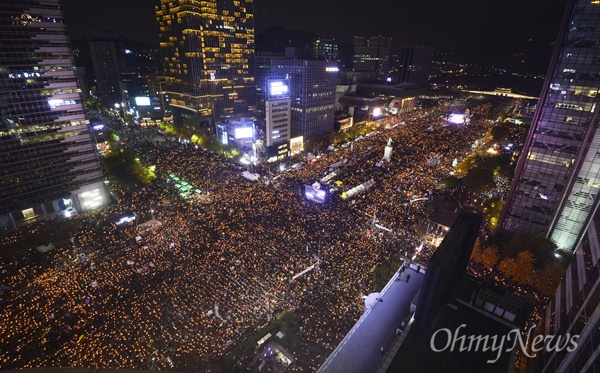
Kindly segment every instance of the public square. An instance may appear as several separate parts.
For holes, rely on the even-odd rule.
[[[114,202],[99,212],[77,215],[86,228],[72,233],[72,242],[47,253],[34,252],[3,257],[0,263],[0,369],[60,366],[88,366],[191,371],[219,371],[222,359],[236,346],[285,310],[293,310],[302,325],[301,340],[291,371],[315,371],[364,312],[363,297],[373,291],[371,268],[382,261],[412,253],[422,242],[416,226],[424,218],[426,203],[411,200],[447,193],[469,210],[470,196],[463,188],[448,192],[439,189],[439,181],[450,174],[454,158],[460,161],[472,151],[472,144],[483,137],[500,114],[514,103],[508,99],[474,97],[465,102],[473,116],[467,126],[444,125],[444,107],[388,119],[372,135],[323,154],[300,170],[288,170],[271,182],[247,180],[241,176],[243,169],[227,158],[159,133],[155,128],[122,130],[119,137],[148,165],[156,165],[157,180],[133,192],[109,185]],[[337,187],[325,205],[306,200],[302,189],[327,175],[332,164],[345,160]],[[130,210],[137,215],[137,224],[156,218],[162,225],[146,232],[132,224],[123,227],[109,224],[111,217]],[[208,196],[201,203],[193,198],[183,198],[171,174]],[[342,199],[340,194],[373,178],[375,186],[352,198]],[[394,147],[390,163],[379,164],[389,137]],[[383,229],[374,229],[369,221],[374,212]],[[269,168],[246,166],[251,171],[266,175]],[[9,246],[16,236],[6,236],[1,243]],[[296,278],[292,277],[315,264],[314,269]],[[279,164],[271,168],[274,174],[281,173]],[[40,223],[51,226],[53,221]]]

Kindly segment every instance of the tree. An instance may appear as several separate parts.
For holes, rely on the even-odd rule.
[[[503,123],[493,127],[491,130],[491,134],[492,138],[494,141],[499,142],[506,140],[510,136],[511,130],[509,126],[505,123]]]
[[[491,271],[498,262],[499,258],[498,249],[496,246],[488,246],[482,251],[481,256],[481,261],[484,266],[485,267]]]
[[[554,295],[556,291],[557,287],[561,280],[565,272],[565,268],[561,264],[556,261],[554,261],[542,269],[535,272],[535,286],[542,296],[546,297],[550,297]]]
[[[511,240],[503,249],[503,255],[506,257],[516,257],[520,252],[528,250],[532,252],[536,259],[534,266],[537,268],[542,268],[553,261],[554,261],[554,252],[556,248],[556,245],[553,241],[541,234],[532,232],[524,232],[516,235]]]
[[[535,255],[530,251],[523,251],[518,254],[517,259],[508,257],[502,260],[499,265],[500,269],[506,277],[512,278],[512,280],[522,285],[531,285],[535,283],[534,270]]]
[[[455,168],[457,175],[466,175],[467,173],[473,166],[476,162],[476,157],[474,154],[470,154],[460,163],[455,167]]]
[[[108,144],[112,147],[116,142],[117,140],[117,136],[113,130],[109,128],[106,131],[106,135]]]
[[[534,254],[530,251],[524,251],[519,253],[515,262],[516,264],[515,272],[513,277],[515,281],[523,285],[532,285],[534,282],[534,266],[535,258]]]
[[[503,206],[502,200],[498,198],[489,198],[484,201],[482,208],[482,212],[485,220],[490,224],[492,228],[494,228],[499,219]]]
[[[478,164],[470,169],[465,177],[463,177],[462,182],[472,193],[479,193],[488,191],[495,186],[494,179],[494,170],[492,169],[483,167]]]
[[[500,262],[499,267],[505,277],[513,279],[518,270],[516,260],[512,258],[505,258]]]
[[[477,239],[474,245],[470,258],[471,261],[474,261],[481,262],[482,252],[480,241],[481,240]]]
[[[441,185],[445,188],[450,190],[455,188],[459,185],[460,181],[456,176],[448,176],[440,181],[440,185]]]
[[[390,258],[392,259],[384,260],[381,264],[377,266],[373,272],[374,287],[375,291],[381,291],[385,286],[390,279],[394,274],[399,269],[403,262],[394,258]]]

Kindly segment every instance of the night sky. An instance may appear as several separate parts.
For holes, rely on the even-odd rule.
[[[532,0],[360,0],[255,0],[255,26],[257,34],[267,27],[280,25],[289,30],[299,29],[316,32],[323,36],[333,37],[352,45],[354,35],[388,35],[395,38],[394,44],[407,43],[430,45],[441,51],[465,51],[472,54],[486,53],[492,56],[507,56],[528,50],[533,56],[541,49],[549,50],[550,43],[554,43],[567,0],[554,1]],[[81,38],[88,29],[122,31],[133,39],[151,44],[157,44],[157,27],[154,15],[154,0],[62,0],[72,38]]]

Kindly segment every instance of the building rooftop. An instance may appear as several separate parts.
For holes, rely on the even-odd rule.
[[[428,220],[446,227],[451,227],[457,219],[460,214],[456,212],[442,207],[439,207],[435,212]]]
[[[397,329],[411,313],[411,305],[423,282],[424,276],[423,270],[417,271],[412,266],[407,268],[402,274],[396,273],[381,292],[379,297],[381,301],[377,302],[365,312],[319,369],[317,373],[357,373],[374,372],[380,364],[384,356],[381,352],[381,347],[386,352],[395,338]],[[406,281],[409,274],[410,280]]]

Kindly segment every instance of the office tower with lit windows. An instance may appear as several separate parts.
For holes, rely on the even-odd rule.
[[[165,91],[176,124],[209,130],[214,127],[215,121],[240,117],[253,117],[255,112],[256,90],[254,82],[254,25],[253,0],[162,0],[156,7],[156,18],[159,24],[159,40],[165,79]]]
[[[589,223],[578,245],[570,264],[557,288],[554,296],[541,313],[542,318],[535,330],[537,334],[548,336],[561,336],[562,340],[561,345],[565,343],[565,336],[580,336],[577,340],[577,348],[573,351],[548,349],[539,352],[536,367],[536,372],[600,372],[599,342],[600,338],[600,214],[598,210]]]
[[[334,128],[334,115],[335,97],[338,67],[337,62],[291,59],[273,59],[271,63],[271,76],[285,78],[289,83],[289,88],[291,103],[291,138],[303,136],[304,140],[332,133]]]
[[[266,131],[266,148],[268,157],[277,157],[287,155],[291,138],[291,104],[288,81],[286,79],[274,78],[267,78],[265,86],[266,88],[265,113]]]
[[[317,38],[313,43],[313,54],[315,59],[319,60],[332,61],[337,61],[339,64],[339,51],[338,42],[333,39],[323,38]]]
[[[102,205],[107,201],[100,164],[92,140],[74,65],[66,26],[59,0],[5,0],[0,3],[0,157],[2,164],[0,168],[0,231],[17,228],[42,219],[93,209]]]
[[[392,41],[392,37],[378,36],[355,36],[354,55],[354,71],[361,72],[375,72],[378,79],[384,79],[388,76],[390,54]]]
[[[255,75],[256,93],[257,91],[256,98],[257,105],[256,112],[258,118],[264,118],[265,116],[266,86],[266,81],[271,75],[271,60],[276,59],[280,59],[284,57],[284,53],[263,53],[265,52],[255,55]]]
[[[588,1],[570,1],[561,28],[531,127],[515,172],[515,176],[499,224],[502,230],[510,232],[521,232],[530,231],[546,234],[562,249],[575,250],[590,219],[598,205],[600,186],[600,121],[598,108],[600,83],[596,77],[600,74],[600,4]]]
[[[102,33],[96,32],[91,35],[89,43],[90,54],[95,80],[97,95],[107,106],[112,107],[117,104],[126,106],[129,100],[126,86],[121,75],[127,72],[124,61],[125,53],[132,54],[132,51],[124,47],[120,36],[116,33]]]

